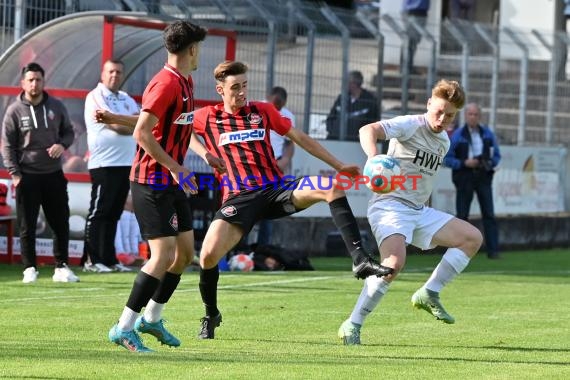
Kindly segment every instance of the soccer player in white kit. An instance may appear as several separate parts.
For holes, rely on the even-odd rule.
[[[406,257],[406,245],[411,244],[423,250],[439,246],[448,248],[427,282],[414,293],[411,300],[414,307],[426,310],[437,319],[450,324],[455,322],[454,318],[446,312],[439,299],[439,294],[443,287],[463,271],[482,244],[482,234],[472,225],[449,214],[436,210],[425,205],[432,191],[434,180],[450,144],[446,129],[453,121],[465,102],[465,93],[457,81],[440,80],[433,88],[427,103],[427,112],[422,115],[408,115],[364,125],[360,130],[360,143],[368,158],[378,155],[377,141],[390,140],[388,154],[400,162],[402,176],[421,176],[414,187],[411,181],[389,193],[374,195],[368,206],[368,219],[378,245],[383,266],[394,268],[394,273],[383,277],[370,276],[366,278],[362,291],[350,316],[340,327],[338,334],[345,345],[360,345],[360,329],[366,317],[374,310],[388,290],[390,285],[404,266]]]

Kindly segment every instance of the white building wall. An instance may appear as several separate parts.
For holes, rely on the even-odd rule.
[[[556,1],[562,0],[501,0],[499,16],[499,26],[502,28],[508,28],[517,33],[529,49],[530,59],[536,59],[549,60],[551,54],[539,41],[531,32],[533,29],[546,36],[548,41],[552,44],[552,33],[555,29],[556,11]],[[501,57],[506,58],[513,58],[517,59],[521,57],[521,50],[515,46],[511,39],[503,33],[501,35]]]

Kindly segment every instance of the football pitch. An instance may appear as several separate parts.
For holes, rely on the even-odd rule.
[[[82,280],[77,284],[52,283],[52,267],[41,267],[37,284],[23,285],[20,265],[0,265],[0,379],[362,379],[375,378],[400,379],[570,379],[570,250],[506,252],[501,260],[488,260],[483,253],[474,259],[466,271],[442,292],[442,303],[456,319],[455,325],[444,325],[425,312],[412,309],[410,295],[425,282],[440,255],[410,255],[404,272],[362,328],[362,346],[343,346],[336,335],[338,327],[348,317],[363,283],[351,277],[349,258],[326,258],[312,259],[316,272],[285,272],[221,273],[219,303],[224,321],[216,331],[216,340],[200,341],[196,339],[203,310],[198,288],[198,272],[187,272],[164,312],[168,329],[183,341],[179,349],[162,346],[152,337],[143,335],[146,345],[157,351],[152,354],[134,354],[107,341],[107,332],[119,317],[136,274],[86,274],[73,267]]]

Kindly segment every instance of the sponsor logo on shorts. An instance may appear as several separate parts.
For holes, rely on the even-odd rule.
[[[220,210],[223,215],[227,217],[229,217],[237,215],[237,210],[235,206],[231,205],[225,207]]]
[[[178,222],[177,215],[175,212],[171,217],[169,222],[172,228],[176,231],[178,231]]]

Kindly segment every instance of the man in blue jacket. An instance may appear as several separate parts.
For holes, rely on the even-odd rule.
[[[480,124],[481,110],[477,103],[470,103],[465,107],[466,124],[456,130],[451,137],[450,149],[444,159],[444,164],[452,169],[452,180],[457,190],[456,199],[456,217],[467,221],[474,193],[476,193],[480,206],[482,217],[487,254],[490,259],[498,259],[498,230],[494,212],[492,189],[492,181],[495,169],[501,159],[499,147],[495,136],[489,127]]]

